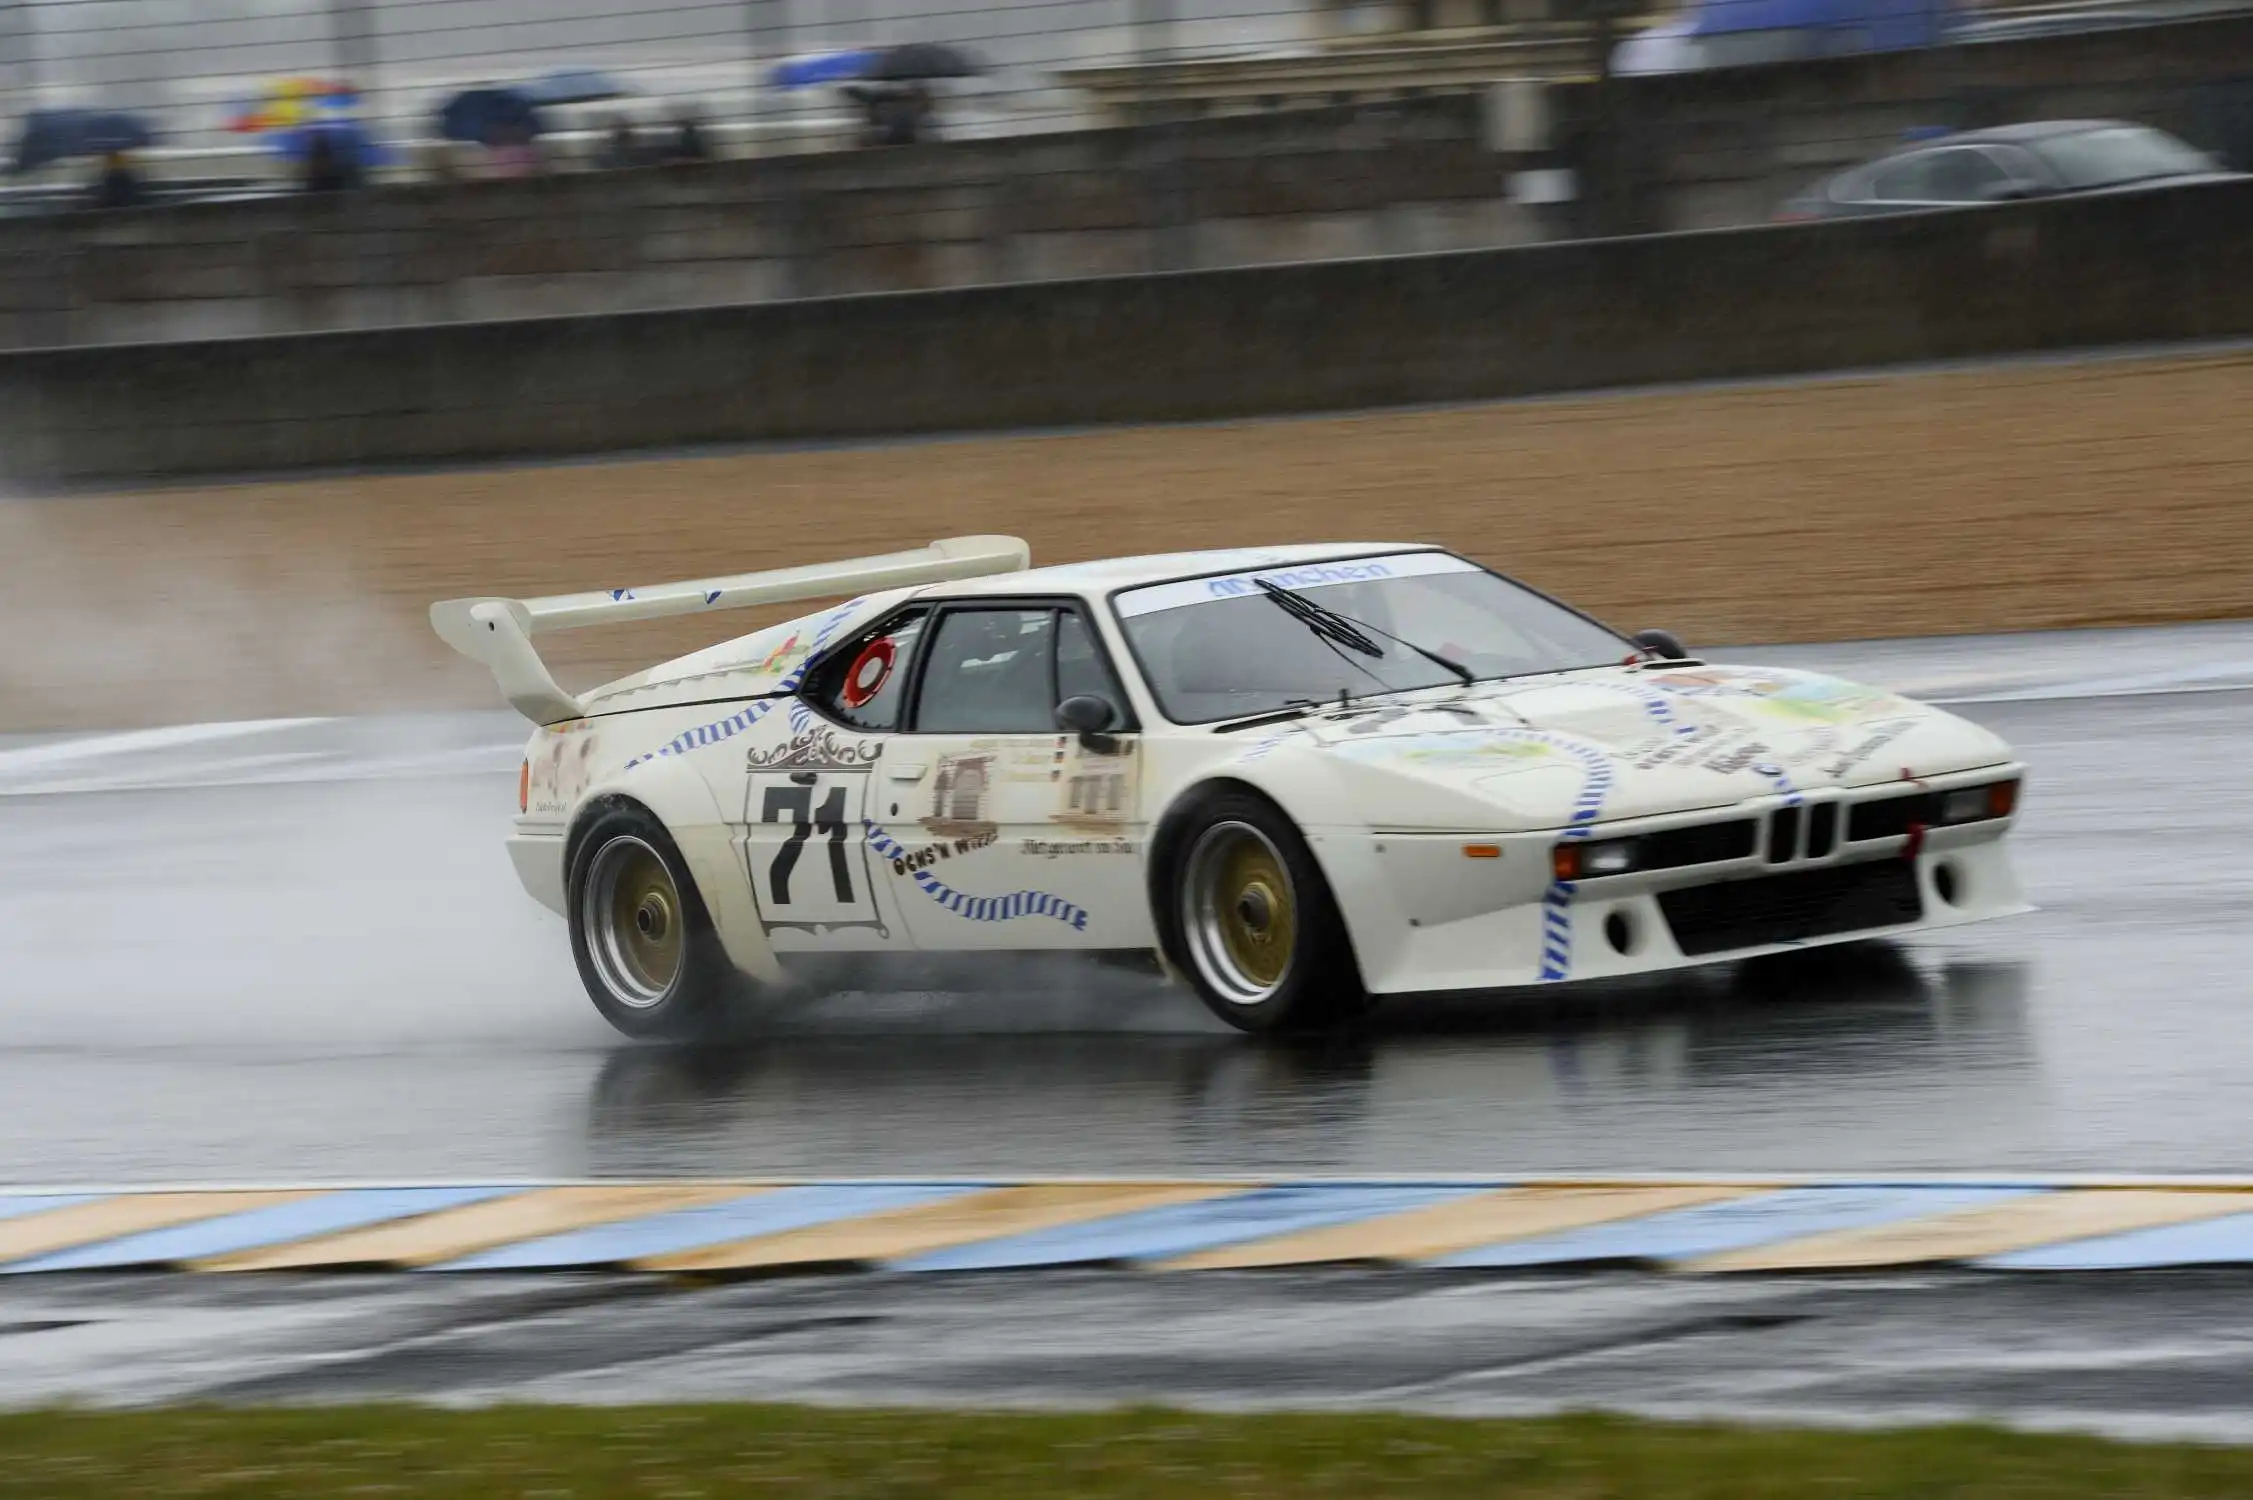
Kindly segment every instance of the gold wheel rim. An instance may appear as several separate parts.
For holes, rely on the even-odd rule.
[[[1297,917],[1294,885],[1279,852],[1265,834],[1247,823],[1228,823],[1205,830],[1192,852],[1186,901],[1192,951],[1204,979],[1222,995],[1235,1004],[1255,1004],[1269,997],[1287,977],[1296,947]]]
[[[667,866],[651,845],[634,836],[611,840],[597,855],[588,882],[585,907],[591,950],[608,989],[619,1002],[637,1008],[655,1005],[671,990],[680,971],[685,944],[685,924],[678,890]]]

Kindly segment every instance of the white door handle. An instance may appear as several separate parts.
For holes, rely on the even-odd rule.
[[[920,762],[893,762],[888,767],[888,774],[891,780],[906,782],[918,781],[925,775],[927,768],[925,764]]]

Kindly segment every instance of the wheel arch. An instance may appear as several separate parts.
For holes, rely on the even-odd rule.
[[[784,977],[758,914],[748,874],[732,826],[711,785],[682,759],[672,758],[646,762],[608,778],[591,788],[572,812],[563,849],[567,888],[586,832],[608,811],[636,807],[656,820],[668,836],[694,884],[731,963],[746,975],[765,983],[780,983]]]
[[[1226,768],[1180,788],[1151,828],[1146,865],[1146,895],[1162,958],[1172,979],[1180,980],[1174,955],[1180,941],[1174,879],[1181,848],[1200,807],[1216,795],[1241,794],[1254,797],[1272,807],[1298,836],[1327,884],[1346,929],[1346,938],[1357,969],[1361,969],[1361,939],[1353,904],[1347,900],[1348,884],[1341,882],[1336,850],[1331,840],[1309,836],[1304,821],[1275,788]]]

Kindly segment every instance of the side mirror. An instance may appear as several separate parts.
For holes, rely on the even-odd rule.
[[[1109,753],[1116,744],[1106,732],[1121,719],[1117,708],[1103,696],[1084,694],[1064,699],[1056,708],[1056,721],[1060,729],[1078,735],[1083,746],[1100,753]]]
[[[1660,629],[1647,629],[1637,633],[1631,638],[1635,644],[1655,657],[1672,660],[1689,660],[1689,654],[1679,639],[1670,632]]]

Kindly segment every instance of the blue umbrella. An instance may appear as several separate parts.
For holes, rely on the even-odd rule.
[[[365,123],[355,118],[340,117],[313,121],[303,125],[270,132],[266,138],[267,148],[292,161],[303,161],[310,155],[316,137],[325,138],[331,150],[340,158],[366,168],[389,164],[396,159],[395,153],[369,131]]]
[[[15,170],[26,173],[64,159],[146,148],[154,138],[154,132],[141,116],[126,112],[68,108],[35,109],[26,116],[16,151]]]
[[[536,137],[544,128],[534,101],[518,89],[488,86],[466,90],[450,99],[439,114],[440,134],[446,140],[488,145],[519,130]]]
[[[768,83],[777,88],[795,88],[834,83],[861,78],[884,54],[878,49],[860,49],[787,58],[778,64],[768,74]]]
[[[535,80],[514,86],[514,90],[537,105],[571,105],[596,102],[624,97],[632,92],[610,74],[594,69],[566,69],[551,72]]]

